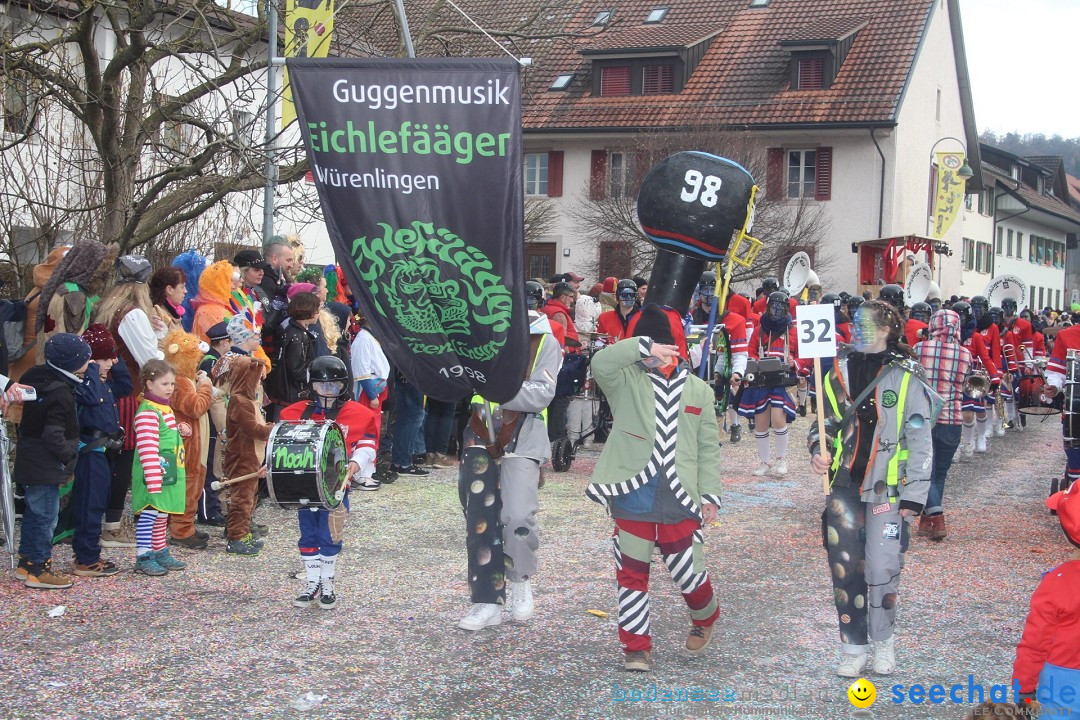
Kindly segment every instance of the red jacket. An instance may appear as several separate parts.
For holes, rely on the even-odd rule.
[[[1019,681],[1021,693],[1034,692],[1045,664],[1073,670],[1080,670],[1080,561],[1073,560],[1046,573],[1031,598],[1030,607],[1022,637],[1017,648],[1012,677]],[[1055,697],[1059,689],[1054,688]]]
[[[1007,356],[1010,360],[1008,369],[1013,372],[1018,370],[1017,364],[1021,361],[1031,359],[1034,355],[1034,344],[1031,325],[1027,320],[1018,317],[1014,319],[1012,323],[1007,323],[1002,346],[1009,346],[1013,349]]]
[[[1048,376],[1052,373],[1064,375],[1066,371],[1066,362],[1068,349],[1080,350],[1080,324],[1063,328],[1057,333],[1049,360],[1046,368]],[[1057,387],[1061,387],[1061,383],[1055,383]]]
[[[906,323],[905,328],[905,342],[911,347],[926,338],[924,333],[921,337],[919,331],[928,329],[927,324],[917,320],[909,318]]]
[[[838,341],[847,344],[851,343],[851,322],[841,322],[836,324],[836,333]]]
[[[978,359],[981,361],[983,368],[990,378],[994,380],[1000,380],[1001,374],[1000,370],[989,354],[983,337],[980,333],[976,332],[961,344],[968,349],[973,359]]]
[[[685,333],[682,322],[682,319],[675,310],[665,307],[663,309],[668,318],[675,344],[679,347],[679,352],[682,359],[687,360],[689,356]],[[633,336],[636,326],[641,314],[637,313],[631,317],[628,327],[628,331],[627,336]]]
[[[996,324],[992,324],[985,330],[979,331],[980,335],[982,336],[988,352],[994,363],[1003,373],[1006,369],[1003,364],[1000,331]]]
[[[630,316],[623,317],[618,309],[610,310],[603,312],[599,317],[597,322],[596,333],[610,336],[610,342],[613,343],[630,335],[629,328],[636,316],[640,311],[636,307],[631,310]]]
[[[749,345],[749,357],[757,359],[770,356],[785,359],[785,351],[789,363],[802,374],[807,374],[812,366],[812,360],[801,360],[798,356],[798,341],[795,327],[793,322],[788,328],[786,349],[783,335],[771,336],[764,335],[760,324],[755,327]],[[767,340],[768,347],[763,346]]]
[[[575,353],[579,352],[580,344],[579,336],[573,321],[570,309],[557,300],[548,300],[541,311],[551,320],[556,321],[563,325],[565,329],[565,345],[567,352]]]
[[[379,440],[379,413],[368,406],[348,399],[340,409],[335,420],[341,427],[344,434],[347,451],[350,457],[358,447],[366,447],[377,451]],[[310,401],[301,401],[280,409],[279,420],[295,422],[300,420]],[[313,420],[323,420],[323,413],[317,410],[312,416]]]

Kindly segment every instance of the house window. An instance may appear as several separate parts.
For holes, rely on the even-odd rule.
[[[1042,308],[1044,304],[1044,294],[1045,288],[1040,287],[1038,294],[1038,305],[1036,306],[1033,304],[1034,307]]]
[[[524,158],[525,194],[529,196],[539,196],[548,194],[548,153],[527,153]]]
[[[608,277],[624,278],[632,276],[631,249],[630,243],[623,241],[604,241],[600,243],[599,262],[599,277]]]
[[[611,152],[608,156],[608,197],[633,197],[635,193],[636,176],[635,171],[635,159],[633,153],[621,152]]]
[[[996,250],[997,254],[1001,255],[1004,251],[1004,227],[998,227],[997,230],[996,246]]]
[[[36,89],[36,82],[27,74],[18,70],[0,77],[3,94],[0,110],[3,132],[22,135],[29,134],[33,129],[33,123],[40,97]]]
[[[769,3],[769,0],[750,0],[750,7],[767,7]]]
[[[975,270],[980,273],[987,274],[990,272],[991,264],[991,257],[993,249],[990,243],[983,243],[981,242],[976,244],[976,257]]]
[[[942,93],[939,88],[936,92],[936,120],[939,124],[941,120],[942,98]]]
[[[797,89],[802,90],[809,90],[822,89],[824,86],[824,58],[820,57],[814,58],[803,58],[798,61]]]
[[[1055,290],[1055,299],[1054,308],[1061,308],[1061,290]]]
[[[968,212],[973,210],[974,201],[973,203],[974,198],[974,194],[966,194],[964,201],[965,208]]]
[[[788,150],[787,182],[787,198],[814,197],[817,166],[817,150]]]
[[[1012,256],[1012,252],[1014,237],[1014,231],[1011,229],[1007,229],[1006,254],[1010,257]]]
[[[990,217],[994,216],[994,192],[985,190],[980,193],[980,201],[979,210],[980,214]]]
[[[601,69],[600,90],[600,95],[605,97],[628,96],[631,94],[631,69],[629,65],[623,66],[604,67]]]
[[[615,10],[603,10],[598,13],[592,24],[594,26],[607,26],[613,18]]]
[[[671,94],[674,90],[674,67],[668,63],[661,65],[645,65],[643,68],[642,95],[663,94]]]
[[[574,78],[574,74],[563,74],[558,76],[552,83],[549,89],[553,91],[566,90]]]
[[[966,270],[971,271],[975,269],[975,240],[968,238],[964,238],[962,245],[962,265]]]
[[[647,24],[661,23],[669,11],[669,7],[659,7],[651,10],[644,22]]]

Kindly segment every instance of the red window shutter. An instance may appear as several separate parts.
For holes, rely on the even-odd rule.
[[[798,90],[806,90],[823,89],[824,60],[820,58],[809,58],[799,60],[798,77]]]
[[[547,193],[548,197],[561,197],[563,190],[563,151],[552,151],[548,153],[548,176]]]
[[[767,153],[767,165],[766,194],[769,199],[779,200],[785,198],[785,184],[784,180],[785,174],[785,154],[783,148],[768,148]]]
[[[657,94],[669,94],[673,92],[673,67],[670,65],[646,65],[643,69],[643,79],[642,94],[646,95]]]
[[[606,196],[607,151],[603,150],[593,150],[591,154],[590,193],[590,199],[595,200],[604,200]]]
[[[832,147],[819,147],[816,152],[815,199],[819,201],[827,201],[831,199],[832,154]]]
[[[615,67],[605,67],[601,69],[601,83],[600,94],[605,97],[624,96],[629,96],[631,93],[631,70],[630,66],[617,66]]]

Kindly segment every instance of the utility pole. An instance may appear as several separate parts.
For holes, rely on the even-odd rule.
[[[274,141],[276,133],[276,57],[278,26],[276,9],[274,0],[267,0],[268,14],[268,40],[267,87],[265,145],[265,178],[262,238],[264,247],[271,242],[274,235],[274,199],[277,177],[277,170],[274,151]]]

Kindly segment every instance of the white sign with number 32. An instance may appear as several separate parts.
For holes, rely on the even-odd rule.
[[[818,357],[834,357],[837,353],[837,346],[835,320],[835,307],[831,304],[821,304],[819,305],[804,305],[796,307],[796,330],[798,341],[798,354],[801,359],[808,359]]]

